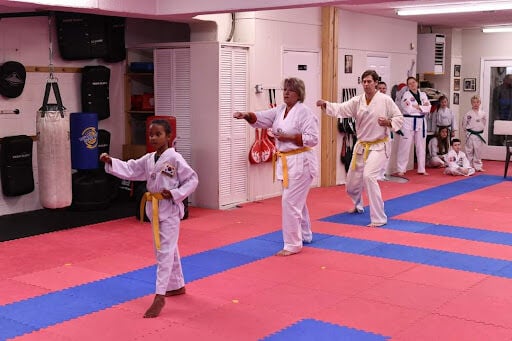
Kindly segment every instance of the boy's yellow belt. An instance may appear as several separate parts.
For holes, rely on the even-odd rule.
[[[152,226],[154,237],[154,239],[157,250],[160,250],[159,224],[158,201],[164,199],[161,193],[156,193],[146,192],[143,196],[141,201],[140,208],[140,221],[143,222],[145,214],[145,205],[148,200],[151,200],[152,204]]]
[[[283,174],[283,185],[286,189],[288,186],[288,172],[287,161],[286,157],[288,156],[297,154],[311,150],[313,148],[307,147],[303,147],[297,149],[285,152],[278,151],[274,154],[272,159],[273,171],[273,179],[275,182],[276,168],[276,162],[278,157],[280,157],[282,162]]]
[[[369,152],[369,148],[373,145],[386,142],[388,141],[388,137],[387,136],[383,138],[378,140],[372,141],[357,141],[357,142],[353,149],[353,153],[351,161],[351,165],[352,169],[356,169],[356,160],[355,162],[357,151],[357,144],[361,144],[365,150],[364,153],[363,158],[365,162],[368,157]]]

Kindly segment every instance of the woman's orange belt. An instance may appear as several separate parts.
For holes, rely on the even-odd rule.
[[[275,182],[276,172],[276,162],[278,157],[280,157],[282,162],[283,174],[283,184],[284,188],[288,188],[288,172],[287,161],[286,157],[291,155],[295,155],[301,153],[311,150],[313,148],[307,147],[304,147],[285,152],[278,151],[274,154],[272,159],[273,171],[273,179]]]

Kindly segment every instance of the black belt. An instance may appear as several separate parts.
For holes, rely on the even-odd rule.
[[[481,140],[482,142],[486,144],[486,142],[481,135],[483,133],[483,129],[482,131],[475,131],[471,129],[465,129],[471,134],[469,135],[474,135],[478,136]]]
[[[414,115],[404,114],[403,117],[405,117],[414,118],[413,129],[414,130],[416,130],[416,119],[419,118],[423,119],[425,116],[424,114],[420,115]],[[424,121],[422,132],[423,137],[425,137],[426,134],[425,123]]]

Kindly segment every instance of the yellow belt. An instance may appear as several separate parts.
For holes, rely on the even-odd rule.
[[[365,148],[365,151],[363,157],[363,158],[365,162],[368,157],[369,151],[370,146],[381,143],[383,143],[388,141],[388,137],[387,136],[383,138],[378,140],[372,141],[358,141],[354,147],[354,152],[352,156],[351,163],[352,170],[356,168],[356,162],[355,160],[357,152],[357,145],[360,144]]]
[[[274,154],[272,159],[273,171],[273,179],[275,182],[276,168],[276,162],[278,157],[280,157],[282,162],[283,174],[283,185],[286,189],[288,186],[288,172],[287,161],[286,156],[294,155],[297,154],[311,150],[313,148],[307,147],[304,147],[285,152],[282,152],[278,151]]]
[[[163,199],[162,193],[156,193],[146,192],[143,196],[141,201],[140,208],[140,219],[143,223],[145,214],[145,205],[148,200],[151,200],[152,204],[152,226],[154,237],[154,239],[157,250],[160,250],[159,224],[158,201]]]

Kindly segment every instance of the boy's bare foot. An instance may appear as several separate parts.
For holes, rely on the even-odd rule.
[[[293,252],[286,250],[282,249],[284,250],[281,250],[277,253],[274,255],[278,256],[283,257],[292,255],[297,253],[298,252]]]
[[[355,207],[352,209],[347,211],[346,213],[353,214],[357,214],[364,213],[364,208],[362,209]]]
[[[157,317],[160,313],[165,304],[165,297],[166,296],[157,294],[156,296],[155,294],[154,300],[152,304],[144,314],[144,318],[153,318]]]
[[[485,172],[485,169],[481,168],[482,169],[475,170],[478,172]]]
[[[380,227],[386,225],[386,223],[371,223],[366,226],[368,227]]]
[[[186,289],[184,285],[183,287],[173,290],[166,291],[165,297],[174,296],[181,295],[186,293]]]

